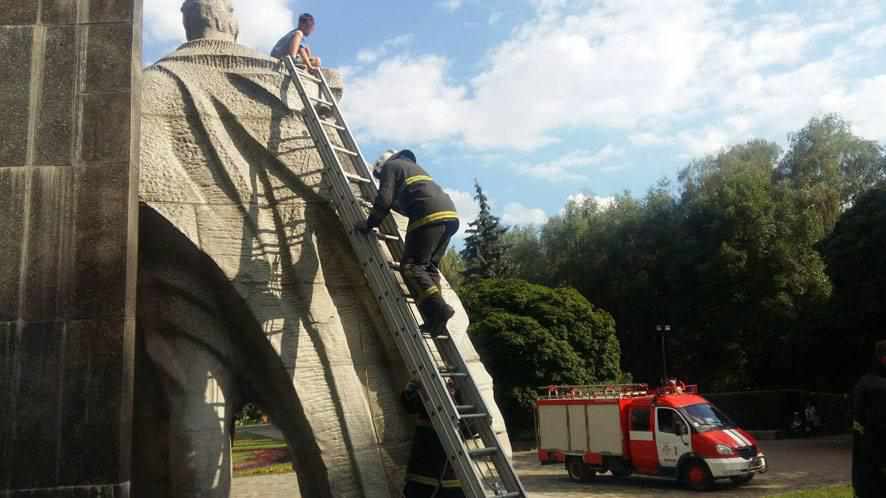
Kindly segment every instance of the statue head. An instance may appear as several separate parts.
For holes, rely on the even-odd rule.
[[[199,39],[217,39],[233,41],[237,40],[239,33],[238,23],[233,13],[233,7],[230,0],[185,0],[181,8],[185,28],[188,41]]]

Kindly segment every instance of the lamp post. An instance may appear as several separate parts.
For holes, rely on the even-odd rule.
[[[663,382],[667,382],[668,378],[667,370],[666,349],[666,334],[671,331],[671,325],[667,324],[662,325],[660,324],[655,327],[657,332],[659,332],[661,336],[661,352],[662,356]]]

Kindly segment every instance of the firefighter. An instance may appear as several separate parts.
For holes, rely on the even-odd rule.
[[[860,379],[853,391],[853,431],[854,435],[853,448],[853,460],[852,477],[856,498],[881,498],[886,496],[886,341],[880,341],[876,346],[874,366],[871,372]]]
[[[401,401],[408,412],[417,416],[416,426],[403,494],[404,498],[465,498],[461,484],[448,461],[446,453],[431,423],[420,396],[420,385],[415,381],[411,381],[401,394]],[[453,388],[450,383],[449,387],[451,392]]]
[[[366,234],[380,225],[391,209],[409,218],[404,251],[401,260],[401,271],[425,320],[422,330],[437,335],[447,334],[446,323],[454,314],[454,309],[444,301],[441,291],[439,265],[451,238],[458,230],[459,222],[453,201],[416,161],[416,156],[409,149],[396,152],[388,150],[374,164],[373,174],[379,181],[379,191],[368,219],[357,224],[356,229]]]

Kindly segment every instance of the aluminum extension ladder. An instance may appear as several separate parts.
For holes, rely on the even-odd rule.
[[[291,57],[286,56],[283,61],[299,93],[304,109],[304,120],[320,154],[333,203],[346,232],[401,355],[413,377],[421,382],[421,398],[437,434],[468,498],[526,498],[527,494],[495,435],[488,409],[457,347],[448,336],[434,336],[421,331],[418,319],[421,315],[402,278],[396,272],[404,247],[397,224],[391,216],[387,217],[377,231],[367,235],[354,230],[357,221],[365,220],[378,191],[365,161],[322,72],[311,74],[296,65]],[[309,95],[305,87],[305,80],[316,83],[320,90],[317,97]],[[329,119],[320,117],[315,105],[326,106],[332,115]],[[458,400],[453,400],[446,383],[454,383]]]

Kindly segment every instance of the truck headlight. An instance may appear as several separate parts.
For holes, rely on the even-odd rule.
[[[724,456],[733,456],[734,452],[732,448],[728,446],[720,444],[719,443],[716,447],[716,449],[718,454]]]

